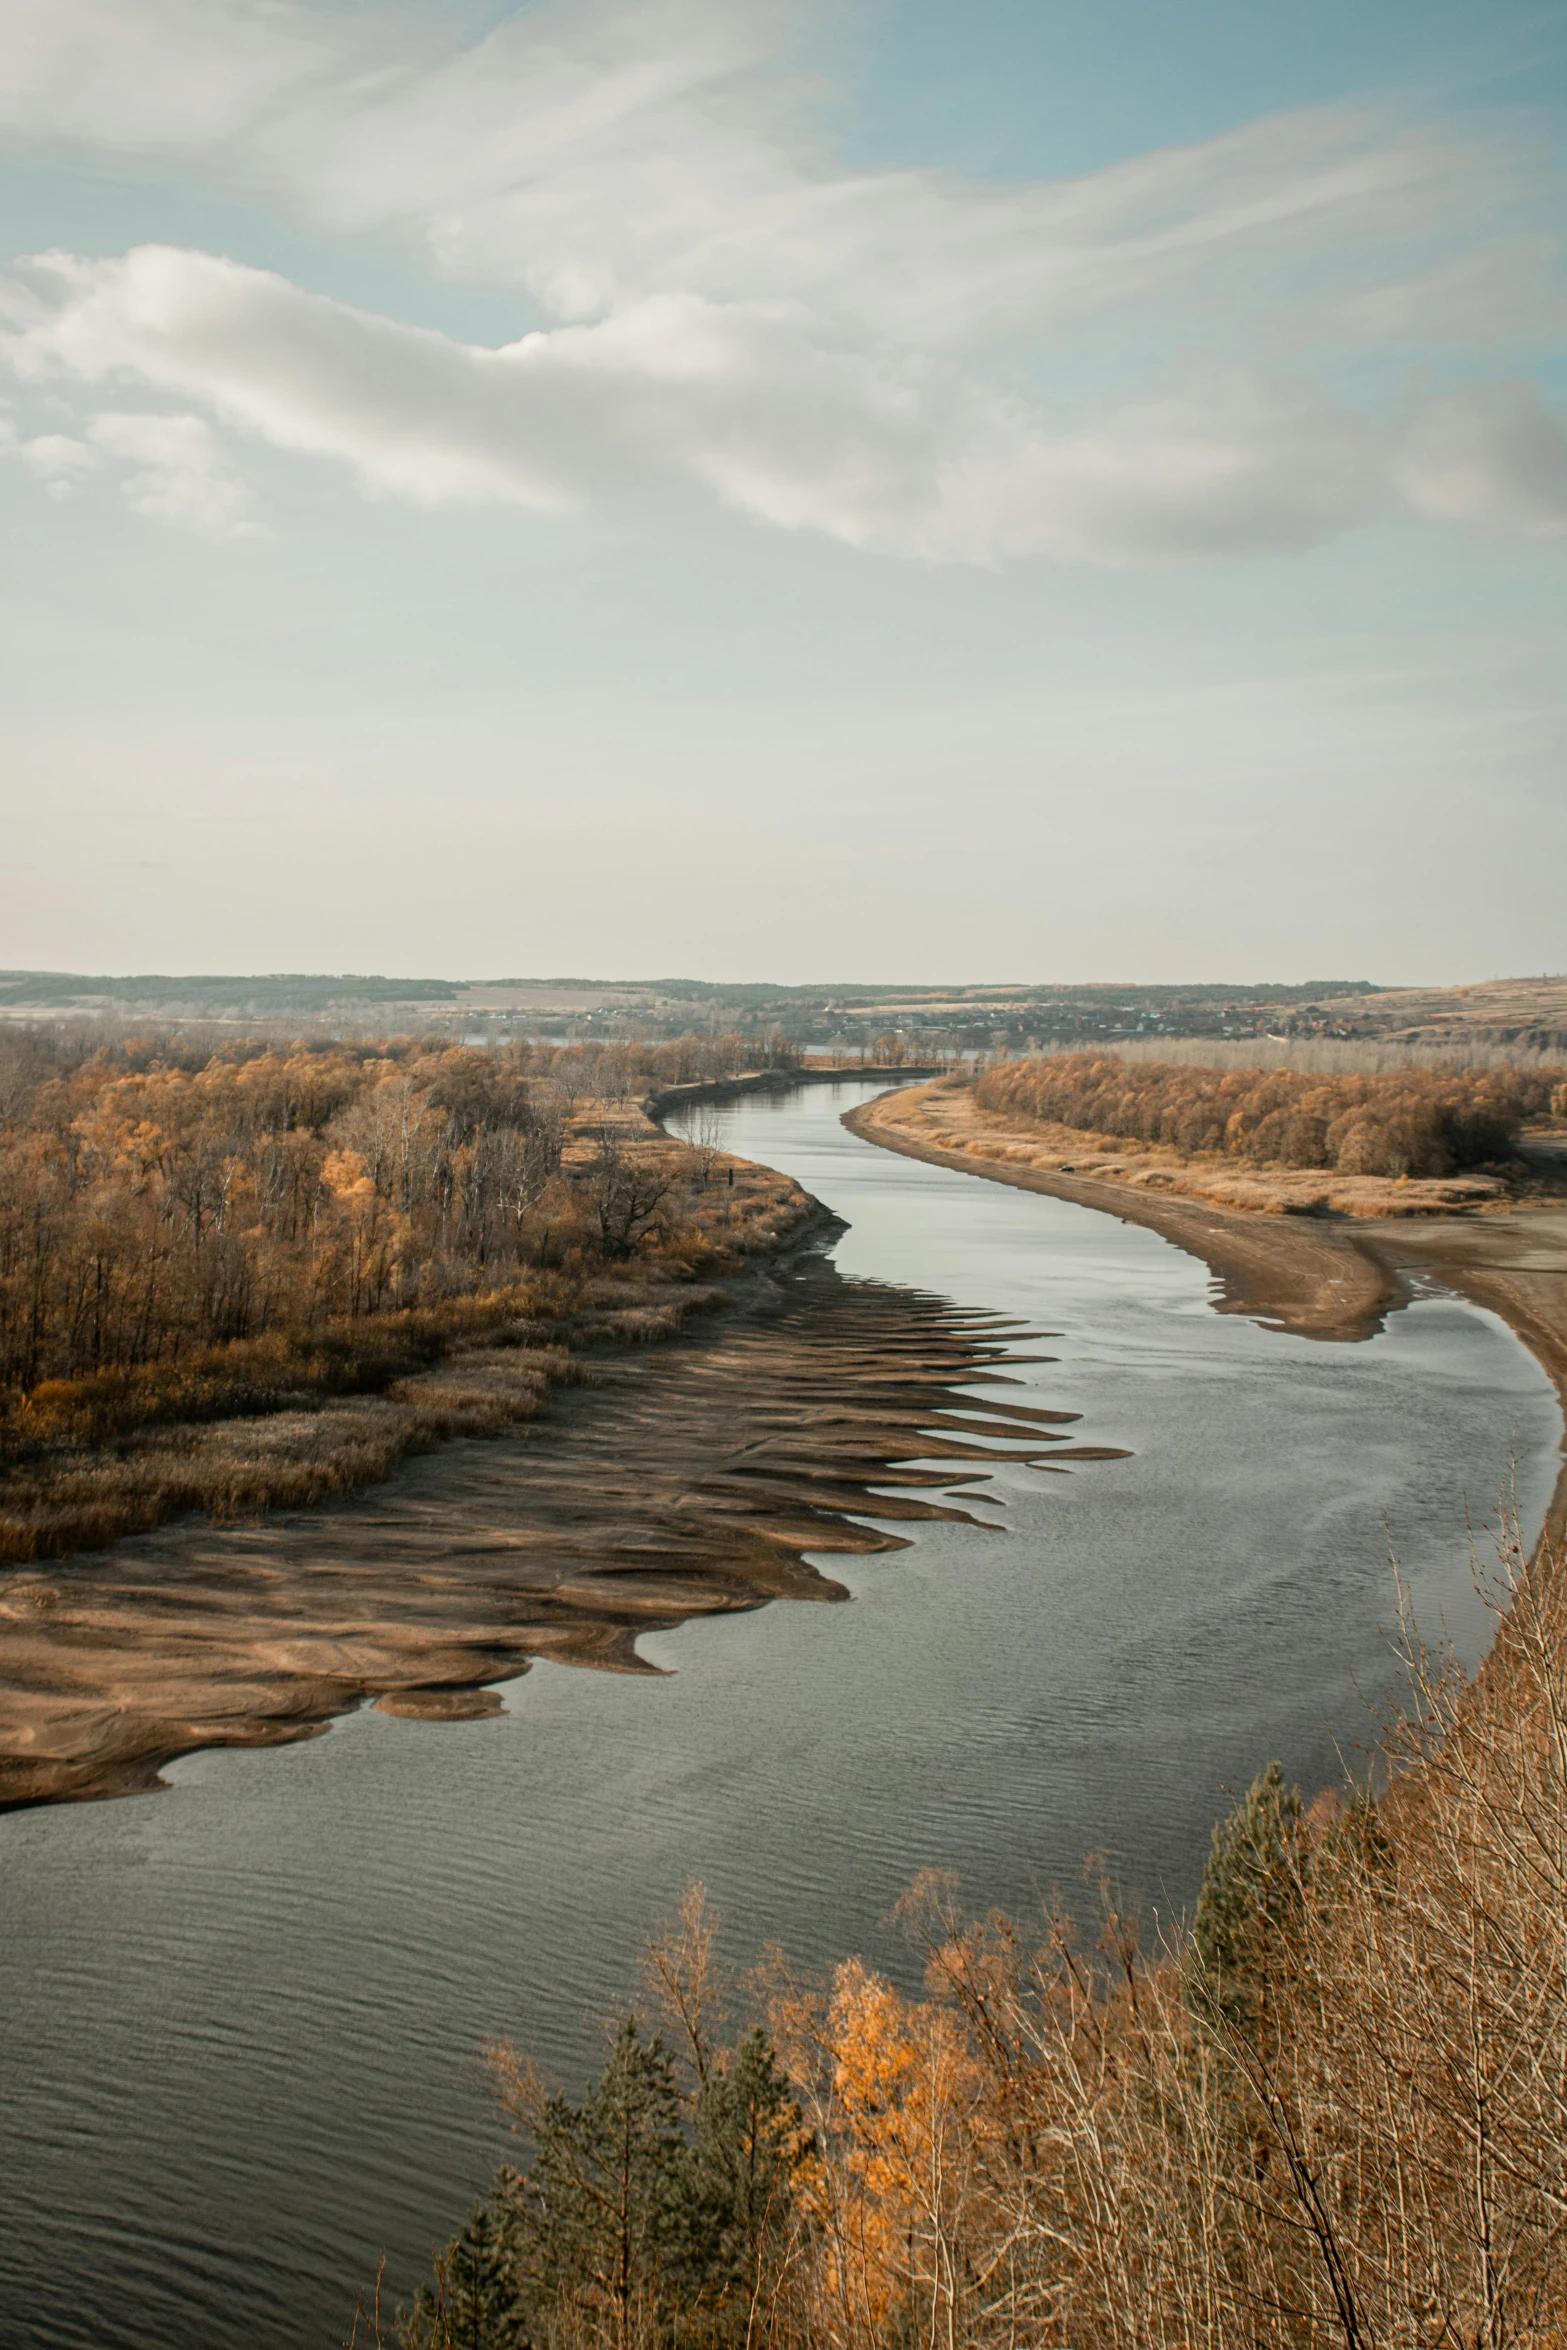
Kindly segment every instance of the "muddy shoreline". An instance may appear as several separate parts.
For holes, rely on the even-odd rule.
[[[696,1227],[716,1235],[727,1269],[609,1265],[544,1314],[531,1296],[389,1388],[240,1417],[134,1431],[129,1440],[43,1463],[36,1503],[59,1517],[83,1492],[75,1541],[31,1543],[14,1474],[5,1488],[13,1555],[0,1572],[0,1807],[142,1790],[171,1758],[213,1744],[270,1744],[308,1735],[361,1701],[424,1721],[475,1719],[501,1702],[482,1684],[521,1672],[536,1655],[637,1672],[636,1629],[779,1595],[834,1597],[838,1591],[802,1564],[802,1551],[879,1547],[844,1519],[910,1447],[910,1434],[996,1352],[959,1316],[923,1297],[852,1293],[823,1260],[840,1222],[777,1170],[726,1158],[703,1184]],[[707,1086],[677,1087],[611,1113],[638,1148],[681,1156],[657,1118],[687,1098],[783,1089],[794,1073],[766,1070]],[[846,1393],[808,1475],[801,1445],[780,1439],[818,1337]],[[681,1397],[705,1375],[721,1408],[722,1436]],[[735,1430],[750,1426],[753,1458],[740,1468],[725,1457]],[[881,1376],[879,1345],[905,1369],[901,1384]],[[911,1505],[877,1504],[880,1515],[923,1514]],[[963,1480],[908,1472],[912,1485]]]
[[[1250,1214],[1193,1196],[1135,1189],[1124,1183],[1009,1163],[939,1146],[909,1125],[919,1097],[898,1090],[845,1113],[843,1124],[863,1141],[975,1177],[1065,1199],[1153,1230],[1208,1266],[1220,1289],[1215,1311],[1245,1314],[1266,1326],[1308,1338],[1352,1342],[1368,1339],[1428,1281],[1448,1288],[1503,1319],[1547,1370],[1567,1416],[1567,1201],[1508,1212],[1390,1219]],[[1545,1533],[1558,1540],[1567,1526],[1567,1463],[1565,1459],[1548,1508]]]
[[[483,1684],[516,1676],[538,1657],[629,1672],[651,1671],[635,1652],[638,1631],[790,1598],[835,1601],[846,1596],[805,1554],[865,1554],[904,1546],[902,1537],[855,1521],[973,1520],[960,1500],[1000,1453],[1039,1466],[1120,1456],[1073,1440],[1074,1413],[1031,1409],[1007,1398],[1020,1330],[918,1292],[844,1280],[821,1252],[839,1226],[819,1209],[813,1237],[734,1281],[722,1306],[657,1345],[609,1350],[536,1421],[498,1436],[449,1442],[360,1497],[226,1526],[186,1518],[96,1553],[11,1572],[0,1589],[0,1807],[145,1791],[172,1757],[214,1745],[273,1745],[310,1735],[368,1698],[399,1714],[449,1721],[496,1709]],[[959,1391],[979,1383],[1000,1391],[981,1400]]]

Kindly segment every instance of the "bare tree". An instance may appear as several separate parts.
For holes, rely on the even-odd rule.
[[[705,1191],[710,1181],[714,1164],[722,1149],[723,1135],[723,1122],[720,1114],[712,1104],[699,1104],[685,1128],[685,1137],[695,1157],[698,1187]]]
[[[676,1186],[675,1164],[627,1149],[614,1127],[600,1128],[595,1155],[589,1169],[586,1186],[596,1220],[600,1242],[606,1256],[617,1259],[629,1256]]]

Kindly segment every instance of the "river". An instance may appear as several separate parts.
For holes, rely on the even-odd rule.
[[[988,1516],[1007,1530],[919,1525],[910,1550],[824,1566],[854,1589],[851,1607],[775,1606],[644,1638],[657,1681],[542,1665],[508,1688],[503,1717],[451,1726],[358,1713],[301,1747],[189,1757],[161,1796],[0,1818],[0,2338],[9,2350],[326,2350],[386,2250],[388,2298],[405,2293],[504,2147],[472,2067],[485,2034],[514,2036],[574,2085],[595,2057],[597,2020],[631,1982],[641,1932],[693,1874],[707,1881],[740,1959],[771,1939],[811,1963],[857,1948],[897,1969],[885,1913],[919,1867],[956,1867],[974,1904],[1026,1905],[1052,1883],[1076,1898],[1091,1848],[1146,1910],[1190,1903],[1214,1818],[1273,1755],[1310,1791],[1364,1734],[1364,1702],[1388,1682],[1395,1547],[1424,1625],[1475,1658],[1488,1628],[1471,1588],[1465,1514],[1490,1519],[1509,1473],[1532,1533],[1559,1463],[1560,1412],[1540,1367],[1494,1318],[1442,1295],[1419,1299],[1361,1346],[1294,1340],[1212,1311],[1207,1270],[1150,1233],[1085,1209],[885,1154],[842,1130],[840,1112],[875,1088],[846,1084],[739,1102],[720,1114],[728,1146],[788,1170],[850,1222],[836,1259],[847,1275],[916,1284],[1055,1332],[1016,1397],[1084,1415],[1076,1436],[1132,1455],[1054,1475],[1003,1467]]]

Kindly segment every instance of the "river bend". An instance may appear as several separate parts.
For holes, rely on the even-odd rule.
[[[873,1089],[851,1084],[739,1101],[719,1113],[728,1147],[788,1170],[850,1222],[836,1257],[847,1275],[913,1284],[1059,1332],[1018,1375],[1017,1400],[1082,1413],[1081,1440],[1132,1454],[1056,1475],[1002,1467],[987,1514],[1007,1530],[920,1526],[908,1551],[830,1565],[857,1604],[772,1607],[645,1638],[662,1680],[540,1666],[508,1688],[505,1716],[441,1726],[357,1713],[312,1743],[276,1752],[207,1752],[173,1766],[166,1795],[0,1818],[0,2334],[10,2350],[316,2350],[342,2340],[352,2293],[388,2251],[387,2294],[405,2292],[503,2145],[471,2072],[483,2036],[513,2035],[574,2084],[595,2055],[595,2022],[630,1981],[644,1924],[698,1873],[728,1917],[737,1957],[774,1938],[808,1962],[856,1949],[897,1966],[884,1915],[919,1867],[956,1867],[974,1904],[1024,1904],[1052,1883],[1073,1895],[1092,1847],[1144,1907],[1189,1903],[1215,1815],[1271,1756],[1311,1790],[1363,1733],[1363,1700],[1386,1682],[1395,1548],[1424,1623],[1476,1657],[1487,1630],[1470,1588],[1465,1512],[1484,1521],[1510,1475],[1531,1531],[1559,1466],[1560,1412],[1540,1367],[1494,1318],[1443,1295],[1420,1299],[1358,1347],[1294,1340],[1211,1310],[1207,1271],[1153,1234],[1085,1209],[886,1154],[845,1134],[839,1114]]]

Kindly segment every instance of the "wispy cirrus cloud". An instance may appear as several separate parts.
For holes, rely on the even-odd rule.
[[[550,315],[576,321],[670,290],[721,300],[796,299],[865,331],[937,341],[1119,302],[1237,252],[1337,239],[1357,245],[1482,206],[1497,160],[1451,131],[1357,108],[1325,108],[1254,124],[1196,146],[1166,149],[1073,179],[997,185],[921,168],[854,170],[834,157],[817,130],[809,83],[789,65],[822,10],[781,0],[569,0],[520,9],[470,43],[416,11],[252,6],[224,0],[16,0],[0,63],[0,124],[15,135],[125,153],[201,156],[220,177],[267,191],[339,233],[391,232],[444,270],[526,290]]]
[[[362,31],[357,45],[347,13],[292,5],[254,6],[243,0],[64,0],[9,0],[0,45],[0,127],[32,144],[63,143],[129,155],[194,154],[249,135],[279,102],[333,76],[368,62]]]
[[[1339,300],[1329,322],[1358,343],[1416,344],[1443,349],[1512,342],[1531,346],[1560,341],[1567,332],[1567,285],[1563,284],[1552,239],[1539,233],[1485,239],[1412,274],[1356,289]]]

